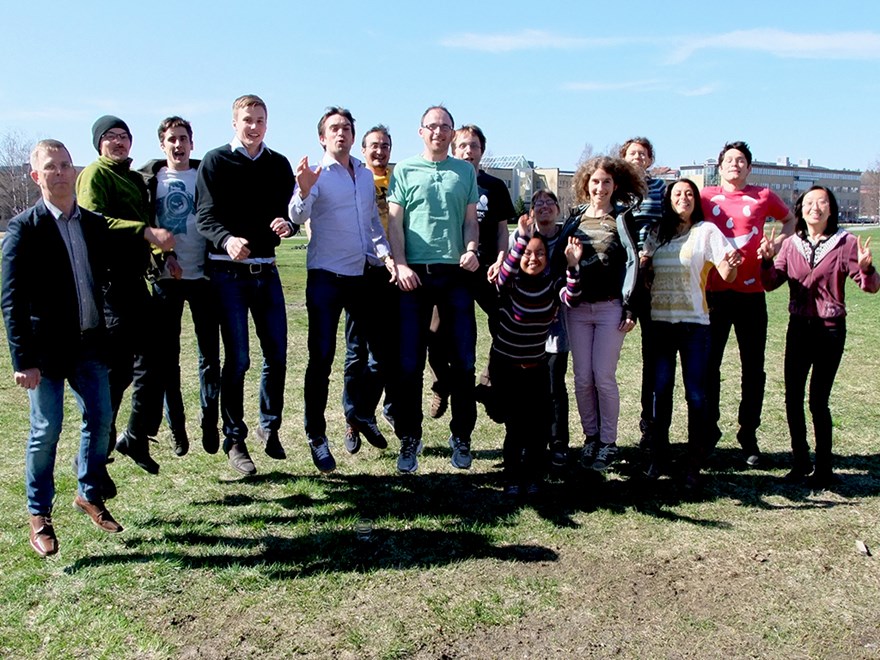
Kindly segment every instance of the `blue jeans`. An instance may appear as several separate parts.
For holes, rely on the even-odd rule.
[[[322,269],[310,269],[307,276],[306,301],[309,322],[308,333],[309,359],[305,374],[304,393],[305,407],[304,416],[305,430],[308,438],[319,438],[326,434],[325,412],[328,398],[329,378],[335,353],[339,321],[343,310],[347,311],[363,332],[369,351],[375,356],[380,382],[388,363],[388,346],[383,335],[386,321],[372,305],[372,285],[365,275],[355,276],[342,276]],[[370,419],[374,414],[377,398],[374,390],[367,392],[350,391],[353,398],[353,416],[363,419]]]
[[[206,279],[185,280],[161,279],[152,284],[157,315],[157,327],[161,338],[160,359],[161,381],[164,385],[165,417],[170,428],[177,429],[185,428],[185,413],[181,390],[180,359],[180,334],[184,302],[188,300],[195,333],[198,351],[198,367],[200,390],[201,424],[203,428],[217,428],[219,417],[220,362],[219,322],[217,316],[217,307],[210,281]]]
[[[682,365],[682,377],[688,409],[688,445],[691,458],[698,459],[703,456],[709,440],[709,424],[707,391],[711,335],[710,326],[693,323],[673,323],[654,321],[652,324],[655,380],[653,388],[654,394],[653,414],[654,424],[651,440],[651,449],[657,459],[665,460],[669,443],[669,429],[671,424],[676,367],[676,358],[680,353]]]
[[[463,440],[469,441],[476,422],[476,405],[474,397],[476,334],[474,303],[468,272],[453,264],[412,265],[422,284],[413,291],[400,293],[400,367],[393,398],[397,411],[394,416],[397,436],[422,438],[422,399],[423,377],[432,312],[435,305],[446,329],[443,335],[448,344],[450,370],[449,387],[451,398],[450,433]]]
[[[750,453],[757,450],[756,432],[760,424],[766,378],[764,368],[768,321],[764,292],[748,293],[733,291],[707,292],[707,301],[710,313],[711,342],[709,386],[708,390],[710,423],[712,425],[710,441],[713,449],[722,435],[718,422],[720,418],[720,382],[722,361],[731,329],[736,333],[741,366],[741,390],[738,420],[740,428],[737,437],[744,450]]]
[[[345,322],[346,353],[344,364],[344,383],[342,397],[343,412],[347,421],[356,415],[364,419],[373,419],[385,385],[386,376],[380,373],[380,366],[368,345],[366,328],[346,311]],[[397,346],[399,290],[396,285],[390,283],[387,268],[368,265],[364,275],[367,281],[371,312],[382,320],[381,334],[378,339],[387,347]],[[386,414],[391,415],[391,400],[386,390],[384,409]],[[360,409],[356,411],[356,398]]]
[[[243,399],[245,375],[250,366],[248,316],[250,312],[260,344],[263,360],[259,392],[260,426],[277,432],[281,427],[286,373],[287,319],[283,293],[277,269],[274,265],[263,265],[258,273],[251,273],[248,264],[231,264],[212,267],[211,281],[218,301],[221,334],[224,347],[224,362],[221,374],[221,414],[225,438],[224,449],[227,453],[232,444],[244,441],[248,433],[248,428],[244,421]]]
[[[85,348],[66,378],[82,415],[82,419],[77,477],[79,494],[88,501],[99,501],[106,468],[112,413],[107,365],[95,358],[96,350]],[[55,492],[54,471],[57,445],[62,427],[63,415],[64,377],[49,377],[43,376],[38,387],[27,391],[30,403],[30,431],[26,451],[25,475],[28,511],[32,514],[48,515],[52,511]]]

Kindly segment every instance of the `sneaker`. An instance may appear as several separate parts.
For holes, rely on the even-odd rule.
[[[121,454],[129,457],[141,468],[147,472],[155,475],[159,473],[159,464],[150,456],[149,447],[149,442],[147,438],[140,439],[136,438],[126,430],[119,435],[116,442],[116,451]]]
[[[809,488],[813,490],[823,490],[840,484],[840,478],[830,470],[820,470],[816,469],[810,476],[806,478],[806,483]]]
[[[377,448],[384,449],[388,447],[387,441],[378,426],[375,419],[364,421],[354,417],[350,422],[351,426],[364,436],[368,443]]]
[[[261,427],[257,427],[255,431],[255,435],[260,442],[264,445],[264,451],[267,456],[276,460],[282,460],[286,459],[286,453],[280,442],[278,431],[275,431]]]
[[[187,454],[189,450],[189,440],[185,427],[175,428],[171,427],[171,446],[176,456],[181,457]]]
[[[422,447],[422,440],[411,437],[405,437],[401,439],[401,444],[397,464],[398,471],[402,473],[414,473],[418,468],[418,455],[421,451]]]
[[[568,448],[562,445],[558,445],[554,446],[551,446],[550,457],[550,464],[553,469],[562,469],[566,467],[568,463]]]
[[[660,461],[652,461],[649,465],[644,474],[648,480],[656,481],[662,476],[664,472],[664,468]]]
[[[582,466],[586,469],[591,469],[599,450],[599,445],[601,444],[597,436],[587,436],[581,453],[580,461]]]
[[[743,453],[746,465],[750,468],[755,468],[759,466],[761,461],[760,452],[756,446],[754,449],[745,450]]]
[[[336,468],[336,463],[329,446],[329,442],[325,435],[318,438],[309,438],[309,443],[312,459],[314,464],[319,471],[326,474],[333,472]]]
[[[510,483],[504,486],[504,496],[511,498],[516,498],[520,496],[520,486],[515,483]]]
[[[238,472],[246,476],[253,476],[257,471],[244,442],[233,443],[227,452],[229,465]]]
[[[601,443],[591,468],[596,471],[604,471],[614,462],[617,456],[618,450],[616,443]]]
[[[433,390],[430,408],[430,416],[435,419],[441,418],[448,408],[449,398],[449,393],[439,393]]]
[[[451,435],[449,439],[449,444],[453,451],[451,459],[452,466],[458,469],[466,470],[471,468],[472,464],[472,457],[470,447],[470,442],[463,440]]]
[[[347,424],[344,440],[344,447],[347,452],[352,455],[356,454],[361,449],[361,443],[360,434],[349,424]]]
[[[796,461],[790,471],[783,477],[783,481],[787,483],[797,484],[803,482],[813,471],[812,463],[806,461],[802,462]]]

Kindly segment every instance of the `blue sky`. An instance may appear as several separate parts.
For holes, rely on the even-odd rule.
[[[379,121],[391,126],[395,161],[420,151],[419,117],[426,106],[443,101],[459,123],[476,123],[485,130],[491,155],[523,154],[541,167],[573,168],[588,142],[598,151],[634,135],[646,135],[655,143],[658,165],[678,166],[714,157],[725,140],[746,139],[758,160],[811,158],[816,165],[865,170],[880,159],[880,4],[874,0],[840,0],[821,4],[781,1],[696,4],[631,1],[529,2],[277,2],[269,4],[194,0],[179,3],[79,2],[71,3],[7,3],[3,10],[6,29],[0,44],[0,133],[16,130],[28,138],[55,137],[67,143],[78,166],[95,159],[90,130],[95,118],[108,112],[126,119],[134,135],[132,154],[136,165],[160,155],[155,129],[162,117],[177,113],[193,121],[197,156],[231,138],[231,101],[242,93],[258,93],[269,104],[268,144],[294,160],[320,156],[315,124],[327,104],[345,105],[355,114],[358,134]]]

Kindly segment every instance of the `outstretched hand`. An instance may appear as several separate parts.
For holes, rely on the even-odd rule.
[[[762,237],[761,241],[757,250],[757,255],[760,259],[770,261],[776,256],[777,248],[775,241],[776,228],[772,227],[769,239],[766,235]]]
[[[871,241],[870,235],[865,241],[863,245],[860,236],[857,236],[858,250],[857,255],[859,268],[863,271],[868,271],[872,265],[872,254],[869,246]]]
[[[570,236],[564,252],[567,260],[568,266],[574,268],[579,264],[583,254],[583,247],[581,241],[576,237]]]
[[[307,155],[298,162],[295,172],[295,177],[297,185],[300,190],[300,195],[303,200],[308,196],[313,186],[317,181],[322,170],[321,166],[318,166],[313,172],[309,164]]]

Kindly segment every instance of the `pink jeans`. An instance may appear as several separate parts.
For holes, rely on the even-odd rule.
[[[592,303],[581,302],[577,307],[566,310],[567,331],[571,349],[574,376],[575,394],[583,431],[586,436],[598,436],[602,443],[616,443],[620,402],[616,371],[623,342],[626,334],[618,329],[622,318],[622,306],[619,300]]]

